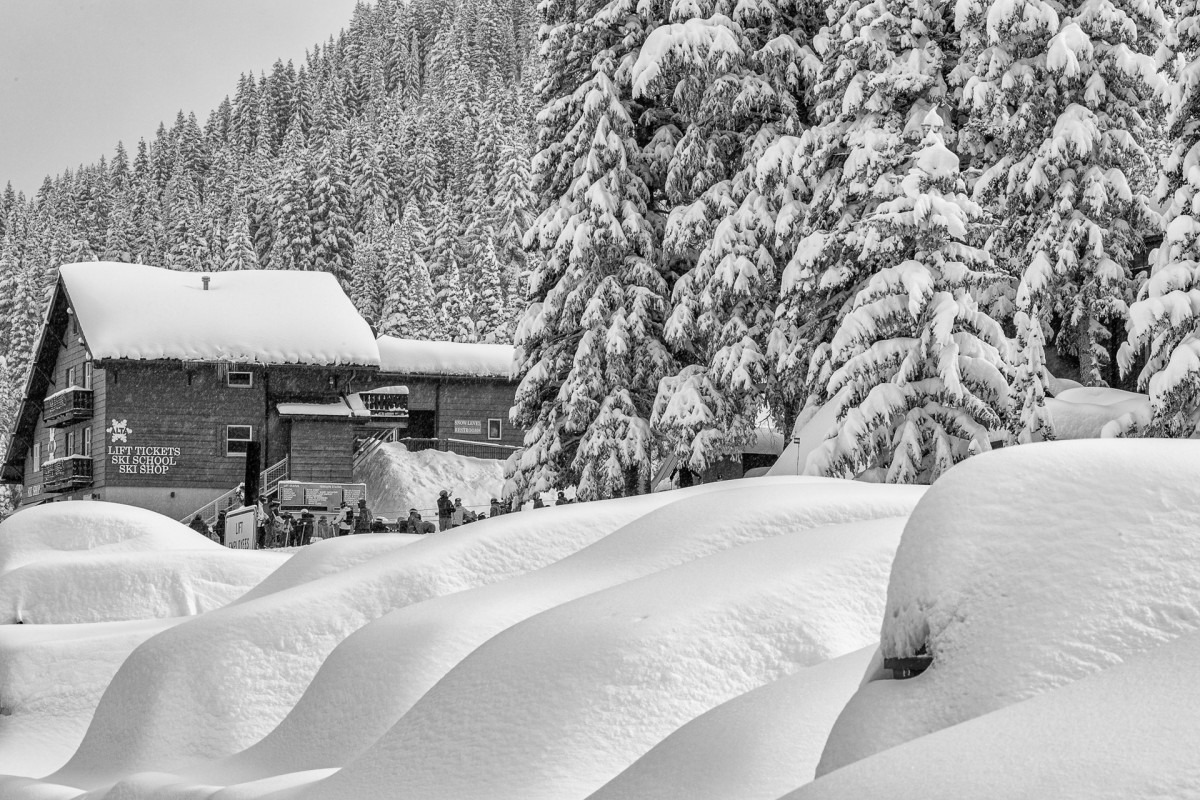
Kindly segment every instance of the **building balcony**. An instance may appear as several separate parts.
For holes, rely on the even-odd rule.
[[[68,492],[81,487],[90,486],[93,481],[93,461],[90,456],[74,455],[45,462],[42,466],[42,480],[46,492],[55,493]]]
[[[43,403],[43,420],[49,427],[60,427],[91,418],[93,414],[93,390],[73,386],[46,397]]]
[[[407,388],[401,387],[396,387],[397,391],[377,390],[360,393],[362,404],[369,413],[371,420],[407,420],[409,415],[409,400]]]

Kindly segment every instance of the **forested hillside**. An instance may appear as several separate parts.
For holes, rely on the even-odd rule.
[[[668,456],[699,472],[747,443],[765,411],[785,430],[818,406],[835,405],[838,423],[808,464],[815,473],[927,483],[971,453],[1055,436],[1044,406],[1050,360],[1088,386],[1125,379],[1153,395],[1153,418],[1122,420],[1112,434],[1193,436],[1200,414],[1197,186],[1198,18],[1195,0],[1170,5],[1151,0],[539,0],[381,0],[358,8],[345,33],[312,50],[303,65],[277,63],[270,75],[248,76],[205,121],[183,114],[146,142],[50,180],[31,199],[6,193],[0,215],[0,327],[10,411],[40,316],[39,301],[60,262],[96,259],[132,260],[190,270],[263,268],[328,270],[340,278],[367,319],[382,332],[471,340],[515,340],[520,382],[513,418],[530,432],[509,472],[518,495],[576,484],[583,499],[645,491],[652,467]]]
[[[0,201],[0,351],[6,354],[4,421],[11,415],[40,322],[43,301],[61,263],[96,260],[130,261],[198,271],[263,268],[328,270],[338,276],[368,321],[381,333],[450,339],[510,341],[528,262],[519,242],[535,211],[528,184],[536,74],[531,0],[384,0],[359,6],[344,32],[312,48],[302,64],[276,62],[269,75],[243,75],[226,100],[205,116],[183,113],[136,145],[118,144],[112,156],[47,179],[32,198],[7,190]]]

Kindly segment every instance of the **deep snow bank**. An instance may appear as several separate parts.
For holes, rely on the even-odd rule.
[[[750,541],[558,605],[504,630],[472,652],[435,685],[376,744],[303,797],[399,796],[440,799],[549,800],[586,797],[680,726],[726,700],[802,668],[860,648],[874,639],[884,584],[903,520],[886,519],[829,525]],[[714,522],[733,526],[740,506],[729,502]]]
[[[360,537],[342,537],[310,548],[314,555],[353,566],[196,617],[143,643],[121,666],[101,701],[78,752],[53,780],[89,788],[103,785],[135,771],[166,771],[235,753],[268,734],[296,702],[327,655],[350,633],[389,611],[434,597],[501,580],[550,564],[666,501],[657,496],[567,506],[508,515],[432,535],[365,561],[341,558],[343,546],[361,550]],[[330,572],[310,564],[311,575]]]
[[[104,690],[128,654],[149,637],[181,621],[177,618],[94,624],[24,625],[0,625],[0,773],[41,777],[61,767],[77,748]]]
[[[785,792],[812,779],[828,733],[846,702],[859,686],[861,676],[877,647],[873,645],[800,671],[736,697],[682,726],[588,799],[591,800],[774,800]],[[858,797],[871,797],[872,792],[865,792]]]
[[[491,498],[499,497],[503,484],[503,461],[462,456],[455,453],[432,450],[409,452],[403,443],[388,443],[380,446],[366,458],[356,471],[355,479],[367,485],[369,507],[373,514],[393,519],[407,517],[410,508],[420,509],[424,520],[437,522],[436,501],[441,490],[448,490],[451,498],[460,497],[464,505],[477,511],[488,509]]]
[[[227,605],[263,580],[288,559],[287,555],[269,551],[228,550],[218,546],[218,550],[120,553],[86,551],[57,555],[52,560],[35,562],[0,575],[0,623],[83,623],[185,616],[203,613]]]
[[[148,510],[115,503],[93,502],[63,502],[46,504],[17,512],[0,524],[0,574],[37,561],[46,561],[79,551],[90,551],[94,553],[121,553],[182,550],[223,550],[220,545],[172,519]]]
[[[1200,449],[1193,442],[1156,440],[1095,440],[1028,445],[981,455],[955,467],[929,490],[910,518],[893,567],[881,637],[882,655],[908,656],[927,645],[934,665],[919,677],[907,681],[875,680],[864,685],[847,706],[830,736],[819,770],[822,774],[888,748],[1018,702],[1092,674],[1200,627]]]
[[[1196,755],[1200,750],[1200,684],[1194,678],[1195,665],[1200,659],[1200,634],[1191,632],[1103,671],[1032,698],[905,743],[843,767],[787,796],[784,800],[857,800],[881,796],[893,800],[993,800],[997,798],[1054,798],[1058,800],[1177,800],[1200,797],[1200,772]]]
[[[541,569],[500,582],[432,599],[394,611],[354,632],[331,653],[296,706],[264,740],[238,755],[188,771],[198,781],[249,780],[280,772],[342,764],[366,750],[472,650],[518,622],[573,599],[755,540],[808,530],[832,523],[905,515],[924,491],[913,487],[873,487],[822,479],[776,479],[757,481],[730,481],[655,496],[664,503],[578,552]],[[859,586],[868,606],[883,598],[884,575],[863,564],[861,574],[874,576]],[[874,640],[877,609],[850,618],[861,621],[846,626]],[[894,539],[883,549],[888,562]],[[900,521],[889,525],[898,535]]]

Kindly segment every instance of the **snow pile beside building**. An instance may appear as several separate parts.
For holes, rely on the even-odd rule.
[[[967,460],[934,484],[910,518],[893,567],[881,637],[882,656],[909,657],[926,647],[933,665],[917,678],[896,682],[876,668],[840,717],[821,760],[823,774],[887,749],[1036,696],[1107,669],[1200,628],[1200,450],[1193,443],[1172,440],[1062,441],[1007,449]],[[1200,705],[1179,711],[1199,719]],[[1133,754],[1118,762],[1132,767]],[[1026,751],[1034,761],[1048,756]]]
[[[500,497],[504,481],[502,461],[476,458],[431,449],[409,452],[404,443],[384,443],[365,458],[356,469],[355,480],[367,484],[368,504],[373,514],[391,519],[406,518],[410,508],[418,508],[425,520],[437,522],[437,498],[442,489],[448,490],[451,498],[460,497],[464,505],[478,512],[487,510],[491,499]]]

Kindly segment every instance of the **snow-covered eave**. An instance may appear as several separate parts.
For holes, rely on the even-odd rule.
[[[379,364],[344,362],[334,362],[266,361],[234,357],[217,359],[211,358],[166,358],[148,359],[119,356],[94,357],[93,363],[96,368],[106,368],[124,365],[155,366],[172,366],[177,367],[184,364],[198,366],[213,365],[256,367],[282,367],[302,369],[335,369],[379,371]]]
[[[502,375],[490,375],[455,373],[449,372],[441,373],[419,372],[408,372],[386,371],[381,368],[379,373],[381,377],[390,379],[395,378],[401,378],[409,381],[416,380],[452,380],[468,382],[491,382],[518,383],[517,379],[510,374]]]

